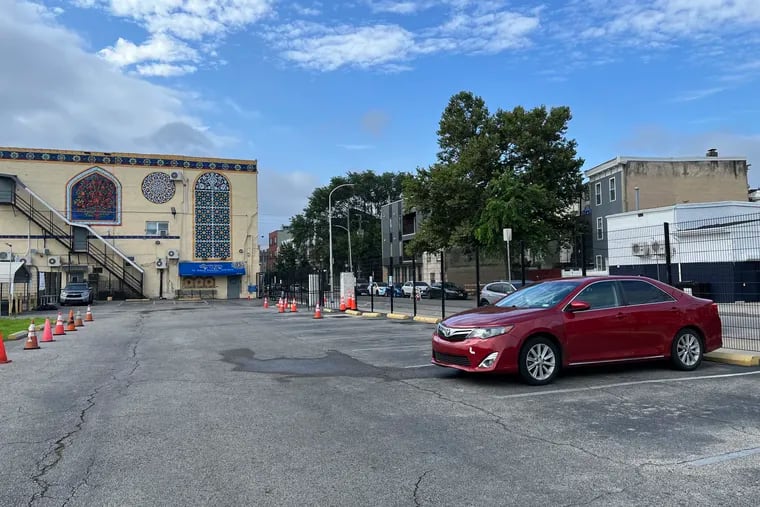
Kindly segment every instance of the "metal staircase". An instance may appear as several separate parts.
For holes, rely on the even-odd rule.
[[[15,191],[11,197],[11,205],[42,229],[51,239],[55,239],[64,246],[73,254],[86,254],[105,270],[118,279],[122,284],[127,297],[143,298],[143,284],[144,270],[87,225],[71,222],[29,188],[15,176],[3,174],[2,177],[12,179],[15,183]]]

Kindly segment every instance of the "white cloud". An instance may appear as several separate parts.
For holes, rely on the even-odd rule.
[[[447,23],[414,33],[397,24],[379,24],[363,26],[331,26],[315,23],[298,22],[271,28],[266,37],[281,53],[284,58],[301,66],[322,71],[333,71],[342,67],[377,68],[387,71],[408,70],[407,62],[420,55],[444,52],[463,54],[484,53],[497,53],[526,46],[530,43],[529,36],[539,28],[538,14],[525,15],[510,11],[485,11],[482,4],[474,11],[462,11],[457,9]]]
[[[687,102],[699,100],[719,93],[724,91],[727,89],[724,87],[713,87],[704,89],[687,91],[682,93],[673,99],[678,102]]]
[[[187,103],[192,102],[186,95],[168,88],[149,83],[136,76],[126,75],[101,58],[86,51],[82,40],[74,33],[60,26],[51,14],[39,6],[16,0],[0,0],[0,31],[3,41],[0,45],[0,61],[15,72],[3,74],[0,87],[0,137],[5,145],[110,151],[166,152],[216,156],[227,141],[207,130],[199,119],[188,112]]]
[[[198,57],[197,51],[175,38],[162,34],[158,34],[139,46],[120,37],[114,45],[101,50],[97,53],[107,61],[121,67],[128,66],[147,61],[167,62],[188,61],[197,61]]]
[[[197,67],[190,65],[176,65],[165,63],[152,63],[148,64],[137,65],[136,71],[139,75],[149,77],[153,76],[160,77],[165,77],[178,76],[192,73],[196,71]]]
[[[175,75],[182,71],[194,70],[196,66],[188,64],[199,62],[199,52],[188,44],[196,44],[209,57],[215,57],[215,45],[218,40],[231,32],[239,30],[272,14],[274,0],[72,0],[75,5],[85,8],[99,8],[116,17],[123,18],[136,22],[150,33],[149,40],[142,44],[136,44],[120,37],[113,46],[101,50],[101,56],[120,65],[125,66],[142,63],[142,69],[160,69],[155,75]],[[184,65],[154,65],[158,63],[180,63]]]
[[[587,37],[621,36],[629,39],[633,42],[662,42],[674,37],[697,39],[709,33],[719,33],[726,25],[750,27],[760,24],[760,3],[755,0],[627,0],[623,1],[599,0],[588,0],[575,3],[584,9],[589,18],[597,20],[598,24],[587,28],[582,34]]]
[[[260,234],[265,234],[280,227],[281,225],[289,223],[291,217],[300,212],[306,207],[309,198],[319,183],[315,175],[303,171],[283,172],[260,166],[262,176],[258,181],[259,209],[263,211],[259,218],[260,228]]]
[[[271,37],[274,43],[282,47],[284,57],[304,67],[327,71],[332,71],[344,66],[352,66],[362,68],[387,66],[395,62],[406,60],[414,48],[414,39],[411,33],[396,25],[380,25],[361,27],[344,26],[333,28],[313,23],[300,23],[279,28],[276,36]]]

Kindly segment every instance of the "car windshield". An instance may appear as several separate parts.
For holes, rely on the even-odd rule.
[[[88,289],[88,285],[81,283],[74,283],[66,285],[65,290],[84,290]]]
[[[415,286],[427,286],[429,285],[425,282],[415,282]]]
[[[504,308],[549,308],[556,305],[578,286],[581,281],[557,281],[540,283],[523,288],[502,299],[496,303],[496,306]]]

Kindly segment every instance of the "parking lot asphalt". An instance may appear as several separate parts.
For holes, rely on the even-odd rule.
[[[112,303],[93,307],[96,321],[35,351],[22,351],[23,341],[5,343],[12,363],[0,366],[0,463],[0,505],[640,505],[756,505],[760,487],[760,369],[708,363],[691,373],[675,372],[662,363],[570,370],[549,386],[529,388],[513,377],[469,375],[429,365],[431,325],[411,321],[373,320],[332,313],[317,321],[307,312],[281,315],[254,302],[168,303]]]

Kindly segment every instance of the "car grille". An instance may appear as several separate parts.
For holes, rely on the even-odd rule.
[[[472,329],[463,329],[449,328],[441,324],[439,324],[437,329],[437,333],[440,338],[447,341],[454,342],[460,342],[465,340],[470,333],[471,333]]]
[[[443,363],[456,365],[463,366],[470,366],[470,361],[467,356],[453,355],[434,351],[433,356],[436,361]]]

